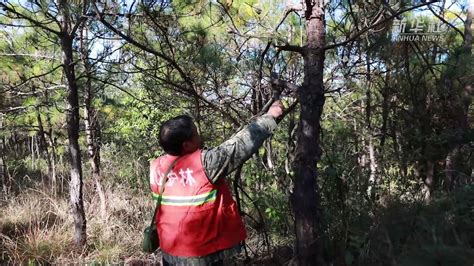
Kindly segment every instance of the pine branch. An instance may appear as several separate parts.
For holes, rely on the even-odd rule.
[[[61,36],[61,32],[45,26],[46,23],[41,22],[23,14],[18,11],[13,7],[11,7],[2,2],[0,2],[0,7],[4,9],[3,10],[10,12],[14,14],[19,18],[24,19],[30,22],[34,25],[44,30],[52,33],[59,36],[60,34]]]

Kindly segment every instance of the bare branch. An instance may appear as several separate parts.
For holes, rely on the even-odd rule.
[[[207,99],[203,96],[197,93],[194,89],[190,89],[174,82],[160,77],[155,75],[154,77],[158,80],[159,80],[174,87],[177,91],[185,95],[196,98],[197,99],[206,104],[212,109],[220,113],[235,125],[238,127],[241,126],[241,123],[227,111],[222,109],[218,106]]]
[[[120,30],[116,28],[106,21],[103,15],[99,11],[94,0],[93,2],[93,6],[96,12],[97,17],[98,17],[100,22],[109,29],[121,37],[126,41],[131,44],[145,51],[161,58],[167,62],[176,69],[187,84],[192,88],[194,87],[193,81],[186,75],[182,69],[173,59],[168,56],[149,47],[137,41],[129,35],[120,31]]]
[[[62,59],[51,56],[38,54],[31,54],[13,53],[0,53],[0,56],[5,56],[22,57],[28,57],[39,58],[55,60],[60,60]]]
[[[9,107],[8,109],[0,110],[0,114],[4,114],[13,112],[18,111],[25,110],[29,108],[33,107],[35,106],[20,106],[16,107]]]
[[[67,88],[67,86],[63,84],[59,84],[61,85],[56,85],[45,88],[39,91],[30,92],[24,93],[26,92],[14,92],[14,95],[17,96],[23,96],[38,95],[47,91],[51,90],[55,90],[59,88]]]
[[[34,79],[39,78],[45,76],[54,72],[58,69],[64,65],[60,64],[50,70],[44,73],[32,76],[28,78],[23,80],[21,83],[14,86],[13,87],[13,88],[17,88],[23,85],[24,85],[30,81]]]
[[[275,45],[276,48],[280,50],[286,51],[297,52],[301,54],[303,54],[305,52],[305,48],[300,46],[295,45],[291,45],[287,44],[281,46]]]
[[[231,23],[233,27],[234,28],[233,33],[235,33],[239,35],[240,35],[240,33],[234,21],[232,16],[229,13],[227,9],[226,5],[219,1],[216,2],[222,7],[222,8],[224,12],[227,16],[231,22]]]
[[[140,101],[138,102],[144,103],[149,105],[153,105],[153,102],[148,101],[141,99],[125,89],[121,86],[117,85],[110,81],[101,79],[95,76],[90,76],[90,78],[94,80],[102,83],[106,85],[109,85],[125,93],[131,97],[135,100]]]
[[[434,15],[444,23],[448,25],[450,27],[456,31],[461,35],[463,39],[465,38],[464,33],[456,27],[447,21],[433,10],[431,6],[428,6],[429,9],[432,13]]]
[[[82,16],[79,20],[73,27],[70,33],[71,36],[74,36],[76,32],[83,23],[87,21],[87,17],[86,16]]]
[[[279,79],[276,79],[272,78],[271,80],[271,84],[277,86],[289,89],[291,92],[295,92],[299,91],[301,87],[297,85],[287,81]]]
[[[286,19],[287,17],[290,13],[299,11],[303,10],[303,6],[300,4],[296,4],[292,5],[288,5],[285,9],[285,10],[284,14],[278,25],[276,26],[275,30],[276,32],[283,23]]]

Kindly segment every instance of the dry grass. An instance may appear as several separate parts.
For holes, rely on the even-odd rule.
[[[72,244],[73,234],[73,223],[67,195],[54,196],[42,189],[25,189],[15,196],[7,195],[0,196],[0,265],[7,264],[56,264],[60,265],[79,264],[107,264],[148,265],[160,265],[161,256],[141,253],[142,230],[149,224],[154,206],[153,202],[147,191],[141,193],[133,192],[130,188],[120,186],[106,189],[107,203],[107,211],[106,222],[102,219],[99,206],[99,199],[94,191],[92,183],[88,180],[85,185],[84,201],[87,221],[87,246],[82,252],[78,252]],[[250,229],[250,239],[246,242],[249,246],[249,256],[254,257],[260,257],[266,250],[262,237]],[[228,265],[245,265],[243,258]]]
[[[85,206],[86,210],[88,242],[84,251],[79,253],[74,250],[71,242],[72,238],[73,222],[69,210],[67,197],[53,197],[40,190],[34,189],[26,189],[17,196],[11,196],[1,201],[0,208],[0,264],[8,263],[21,264],[38,263],[42,264],[99,263],[134,263],[139,262],[147,264],[158,261],[159,258],[140,252],[140,243],[143,229],[151,218],[153,203],[146,193],[142,195],[135,195],[123,188],[118,188],[107,191],[108,205],[107,222],[103,221],[99,212],[98,198],[91,195],[85,195]],[[91,188],[85,190],[93,192]]]

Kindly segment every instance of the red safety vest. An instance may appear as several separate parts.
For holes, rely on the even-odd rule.
[[[208,255],[217,251],[234,247],[246,238],[246,231],[238,211],[236,203],[233,199],[225,180],[221,178],[214,184],[210,182],[204,170],[201,160],[201,149],[196,152],[180,157],[173,168],[169,173],[162,198],[159,212],[156,219],[161,249],[167,253],[174,256],[191,257]],[[150,171],[150,183],[154,198],[158,197],[164,175],[177,156],[164,155],[152,161]]]

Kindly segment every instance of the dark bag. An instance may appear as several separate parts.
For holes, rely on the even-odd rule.
[[[158,249],[160,244],[157,230],[156,225],[152,225],[145,228],[143,232],[142,251],[148,253],[152,253]]]
[[[170,166],[167,171],[161,185],[156,206],[153,215],[150,226],[146,227],[143,233],[142,247],[142,251],[148,253],[153,253],[159,248],[160,244],[159,236],[157,230],[155,218],[158,213],[161,202],[161,196],[164,190],[164,186],[167,180],[167,177],[169,173],[176,164],[177,159],[175,159]]]
[[[160,247],[160,239],[158,236],[158,232],[156,229],[156,225],[152,225],[154,226],[149,226],[143,230],[143,237],[142,248],[143,252],[150,253],[152,253]]]
[[[159,247],[160,246],[160,242],[158,233],[155,220],[157,213],[158,212],[161,200],[161,196],[160,196],[159,196],[154,212],[151,222],[150,226],[146,227],[143,232],[142,251],[148,253],[152,253],[156,251]],[[160,194],[161,195],[162,194],[162,190]]]

